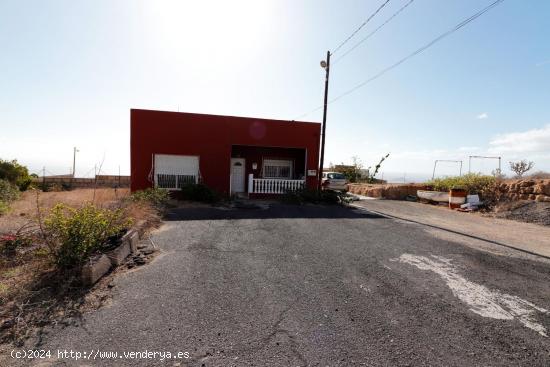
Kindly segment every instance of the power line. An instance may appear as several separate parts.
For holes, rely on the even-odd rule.
[[[336,47],[332,53],[333,54],[335,53],[342,47],[352,38],[375,16],[383,9],[390,0],[387,0],[379,6],[376,11],[367,18],[355,31]]]
[[[329,103],[332,103],[371,82],[415,56],[421,53],[441,40],[465,26],[485,13],[498,5],[505,0],[496,0],[488,6],[463,21],[448,31],[442,34],[431,41],[427,44],[395,63],[384,69],[370,78],[338,96],[331,100]]]
[[[451,29],[437,37],[425,45],[393,64],[385,68],[375,75],[329,101],[329,104],[334,102],[350,94],[371,82],[377,79],[389,71],[397,67],[413,57],[421,53],[441,40],[465,26],[485,13],[503,2],[505,0],[496,0],[488,6],[469,17],[464,20]],[[298,119],[323,108],[323,105],[295,118]]]
[[[339,57],[333,62],[333,65],[337,63],[364,42],[371,37],[391,21],[411,4],[415,0],[410,0],[398,10],[390,17],[384,22],[365,37],[358,42]]]

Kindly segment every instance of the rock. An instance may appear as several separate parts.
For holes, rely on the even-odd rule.
[[[517,196],[520,198],[518,199],[523,200],[529,200],[529,195],[527,194],[521,194]]]
[[[8,329],[12,327],[15,323],[14,324],[14,320],[10,319],[8,320],[6,320],[1,324],[0,329]]]
[[[130,251],[133,253],[137,251],[137,247],[139,239],[139,233],[135,230],[133,229],[129,231],[122,237],[122,242],[128,242],[128,243],[130,247]]]
[[[378,198],[383,197],[383,188],[373,188],[369,190],[368,195],[369,197],[373,197]]]
[[[534,194],[530,194],[529,196],[529,200],[535,200],[536,199],[536,195]]]
[[[141,251],[144,255],[149,255],[153,253],[154,252],[156,251],[153,249],[147,248],[149,249],[145,249]]]
[[[537,195],[535,200],[538,202],[544,202],[545,198],[545,195]]]
[[[106,254],[110,260],[113,266],[117,266],[121,264],[128,255],[130,255],[131,251],[130,243],[127,241],[123,241],[120,246],[119,246],[113,250],[112,250],[107,253]]]
[[[520,190],[521,193],[526,194],[532,194],[534,191],[534,187],[525,187]]]
[[[521,187],[528,187],[533,186],[535,185],[535,181],[531,180],[526,180],[521,183]]]

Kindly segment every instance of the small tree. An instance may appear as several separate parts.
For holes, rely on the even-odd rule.
[[[387,154],[381,158],[377,165],[374,168],[374,170],[371,174],[371,170],[372,166],[368,167],[366,171],[367,171],[367,182],[371,183],[375,182],[375,177],[377,174],[380,168],[382,163],[389,157],[390,153]]]
[[[517,178],[521,178],[525,173],[534,167],[534,162],[530,161],[522,160],[521,161],[515,162],[509,162],[510,164],[510,169],[515,173],[516,173]]]
[[[332,165],[331,163],[330,169],[343,174],[349,182],[358,182],[362,176],[361,172],[363,167],[361,160],[356,156],[352,156],[352,165],[344,165],[343,163],[340,165]]]
[[[15,160],[9,161],[0,159],[0,179],[6,180],[12,184],[17,186],[21,191],[25,191],[29,187],[32,182],[32,180],[29,174],[27,167],[20,164]]]

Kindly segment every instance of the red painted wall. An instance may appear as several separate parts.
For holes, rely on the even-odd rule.
[[[131,109],[131,136],[130,140],[131,158],[131,191],[148,188],[154,185],[147,179],[151,170],[153,154],[198,155],[201,174],[205,184],[223,193],[229,193],[230,158],[233,145],[300,148],[307,150],[307,170],[318,170],[320,127],[320,123],[300,122],[200,114]],[[307,177],[306,182],[307,186],[313,189],[317,184],[317,177]]]

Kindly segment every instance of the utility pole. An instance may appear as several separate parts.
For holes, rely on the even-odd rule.
[[[76,147],[74,147],[73,152],[73,164],[72,177],[75,178],[75,169],[76,157],[76,153],[79,152]]]
[[[322,129],[321,144],[320,161],[318,183],[318,192],[320,193],[321,191],[323,172],[325,143],[326,127],[327,108],[328,98],[329,75],[330,69],[330,51],[327,51],[326,61],[321,61],[320,65],[324,68],[326,72],[324,97],[323,116]]]

